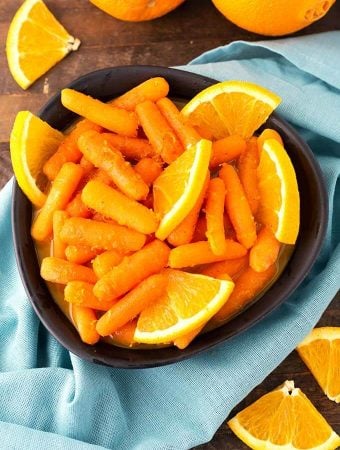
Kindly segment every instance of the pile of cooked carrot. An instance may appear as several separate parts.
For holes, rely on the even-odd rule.
[[[57,150],[45,164],[43,170],[50,182],[46,202],[37,214],[32,226],[32,236],[37,241],[52,241],[52,255],[42,260],[41,275],[46,281],[65,285],[64,298],[69,303],[72,320],[84,343],[95,344],[101,337],[110,336],[118,344],[133,345],[133,334],[139,314],[166,291],[165,267],[194,271],[209,276],[222,279],[232,278],[236,287],[227,302],[211,321],[217,325],[234,315],[253,299],[275,275],[280,245],[271,231],[256,221],[259,199],[256,170],[262,145],[265,139],[272,138],[282,141],[276,131],[267,129],[262,134],[247,141],[236,135],[212,141],[212,156],[203,189],[193,209],[163,243],[154,236],[160,220],[153,208],[152,185],[163,170],[188,148],[202,138],[211,139],[210,130],[197,128],[185,123],[176,105],[168,98],[169,86],[165,79],[156,77],[148,80],[110,102],[105,103],[70,89],[63,89],[61,96],[63,106],[83,117],[67,135]],[[180,348],[186,347],[194,337],[195,333],[183,341]]]

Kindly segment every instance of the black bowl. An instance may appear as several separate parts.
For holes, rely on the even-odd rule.
[[[118,368],[145,368],[173,363],[190,357],[230,338],[241,333],[261,320],[277,307],[293,292],[306,276],[318,254],[324,238],[328,217],[327,197],[320,169],[310,149],[293,128],[277,115],[273,113],[265,125],[276,129],[282,137],[296,171],[301,198],[301,220],[299,236],[293,253],[287,265],[278,279],[261,298],[236,317],[224,325],[196,338],[187,349],[179,350],[174,347],[151,349],[133,349],[121,348],[101,342],[93,346],[85,345],[80,339],[76,330],[55,303],[39,273],[39,268],[33,241],[30,235],[32,208],[30,203],[15,182],[13,192],[12,217],[14,242],[17,262],[22,280],[33,307],[43,324],[56,339],[71,352],[84,359]],[[173,98],[186,100],[190,99],[203,89],[215,83],[215,80],[183,71],[168,68],[151,66],[127,66],[103,69],[87,74],[71,83],[70,87],[105,101],[121,94],[150,77],[163,76],[170,84],[170,94]],[[77,117],[61,105],[60,94],[56,94],[40,111],[40,117],[54,127],[62,131]]]

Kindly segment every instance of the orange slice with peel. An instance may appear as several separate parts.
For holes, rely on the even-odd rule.
[[[169,235],[184,219],[193,208],[204,186],[208,170],[211,153],[211,142],[207,140],[203,139],[196,144],[192,146],[179,156],[174,162],[169,165],[155,181],[153,186],[154,206],[156,213],[160,215],[161,221],[158,229],[156,232],[156,237],[161,240],[166,239]]]
[[[268,117],[281,102],[281,98],[272,92],[254,83],[243,81],[225,81],[213,85],[200,92],[188,103],[182,109],[181,113],[191,125],[210,130],[214,139],[220,139],[230,135],[238,135],[247,139],[251,137],[258,128],[266,121]]]
[[[10,25],[7,38],[6,46],[7,58],[11,74],[20,87],[26,89],[34,82],[70,52],[79,48],[80,41],[69,34],[53,15],[41,0],[25,0],[16,13]]]
[[[177,270],[167,269],[168,283],[166,293],[156,302],[141,313],[138,320],[134,336],[136,342],[151,344],[167,343],[187,334],[203,325],[222,307],[229,297],[234,287],[234,283],[229,280],[221,280],[203,275],[184,272]]]
[[[313,329],[309,335],[301,342],[297,348],[299,355],[309,369],[324,392],[330,400],[340,403],[340,327],[322,327]]]
[[[17,182],[24,193],[35,206],[40,207],[45,203],[46,196],[42,189],[39,181],[42,173],[42,168],[47,159],[55,152],[64,138],[63,134],[39,118],[28,111],[20,111],[16,117],[10,138],[10,150],[12,166]]]
[[[261,450],[265,449],[280,450],[335,450],[340,444],[340,438],[299,388],[294,388],[294,381],[286,381],[283,385],[271,392],[266,394],[249,406],[240,412],[228,422],[229,427],[249,448]]]
[[[295,171],[292,163],[285,149],[277,140],[269,139],[263,143],[259,164],[257,172],[258,176],[258,185],[260,193],[260,203],[257,218],[262,225],[267,225],[273,232],[278,241],[287,244],[295,244],[298,235],[300,222],[300,202],[298,186]]]

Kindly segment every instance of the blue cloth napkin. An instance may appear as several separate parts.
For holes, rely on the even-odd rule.
[[[145,370],[117,370],[99,366],[81,360],[66,351],[45,331],[32,309],[17,272],[13,251],[10,213],[11,181],[0,194],[0,331],[1,341],[0,364],[0,449],[104,449],[186,449],[210,440],[229,412],[287,356],[316,323],[339,288],[340,234],[339,222],[340,192],[337,183],[340,170],[340,32],[330,32],[318,35],[254,43],[236,42],[204,54],[184,69],[220,79],[243,79],[260,83],[278,93],[284,99],[278,111],[295,125],[312,148],[322,168],[326,181],[330,205],[329,227],[321,254],[306,280],[292,296],[266,319],[248,331],[204,354],[171,366]]]

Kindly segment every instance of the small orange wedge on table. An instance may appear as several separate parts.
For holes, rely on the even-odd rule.
[[[258,450],[335,450],[340,446],[340,438],[299,388],[294,388],[294,381],[286,381],[283,385],[271,392],[266,394],[232,418],[228,423],[233,432],[250,448]]]
[[[313,329],[311,333],[301,342],[297,348],[299,355],[309,369],[324,392],[330,400],[340,403],[340,327],[323,327]]]
[[[7,58],[10,70],[13,77],[20,87],[26,89],[69,53],[79,48],[80,41],[69,34],[53,15],[41,0],[25,0],[16,13],[10,25],[7,38],[6,47]]]

